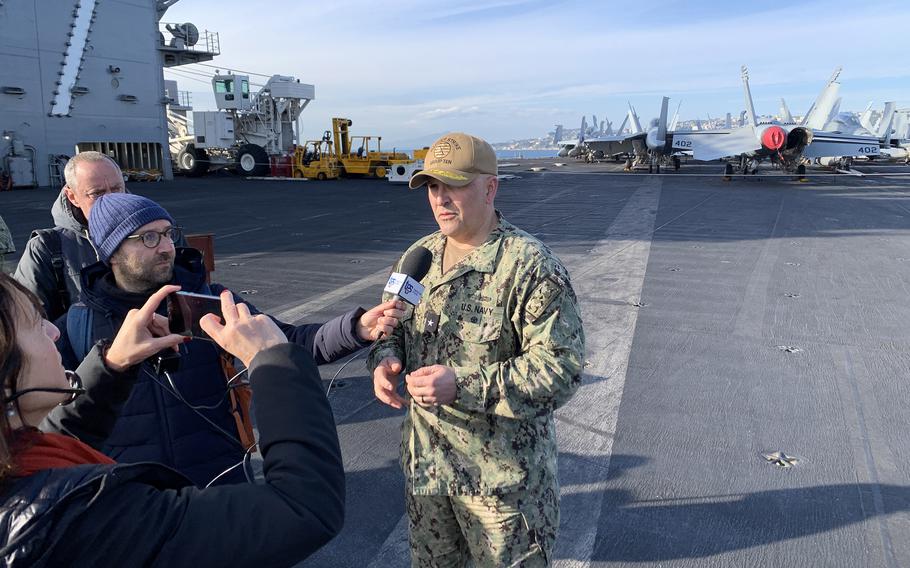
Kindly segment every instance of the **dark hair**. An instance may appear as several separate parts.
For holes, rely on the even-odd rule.
[[[17,315],[22,319],[24,309],[31,305],[43,318],[43,308],[35,295],[5,273],[0,272],[0,382],[3,388],[3,399],[7,392],[15,392],[25,362],[23,353],[17,341],[16,325]],[[13,449],[16,444],[15,435],[10,426],[5,406],[0,410],[0,484],[8,477],[13,468]]]

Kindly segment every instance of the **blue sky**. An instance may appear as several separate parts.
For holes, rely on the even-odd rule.
[[[841,77],[842,110],[862,110],[870,100],[879,108],[888,99],[910,108],[910,42],[910,2],[792,1],[782,8],[779,3],[701,2],[596,2],[517,0],[419,2],[415,0],[382,3],[363,0],[336,0],[319,3],[288,0],[182,0],[169,9],[162,21],[190,23],[220,33],[221,53],[212,63],[223,68],[292,75],[316,86],[316,98],[302,114],[305,138],[318,138],[334,115],[353,119],[355,134],[382,134],[384,142],[406,144],[446,130],[465,130],[494,142],[545,135],[557,123],[576,128],[583,113],[620,122],[630,100],[644,120],[657,114],[661,95],[671,96],[671,109],[682,99],[681,119],[736,114],[743,108],[739,66],[748,65],[757,113],[775,113],[783,96],[795,114],[805,112],[837,65],[843,66]],[[194,73],[212,73],[211,68],[187,66],[165,76],[179,80],[181,90],[192,91],[196,110],[214,109],[209,87]]]

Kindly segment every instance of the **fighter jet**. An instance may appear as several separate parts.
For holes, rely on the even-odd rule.
[[[883,110],[877,121],[873,121],[872,116],[871,103],[858,118],[854,113],[846,112],[838,112],[826,123],[825,130],[835,133],[874,137],[879,141],[879,155],[870,155],[868,159],[906,162],[909,158],[907,148],[901,143],[902,135],[898,133],[906,130],[902,123],[904,117],[896,110],[894,102],[886,102]],[[853,161],[853,157],[818,157],[815,162],[823,166],[849,168]]]
[[[876,122],[872,122],[871,117],[867,117],[865,123],[879,139],[881,147],[879,156],[870,159],[910,163],[910,110],[905,109],[898,111],[893,102],[886,102],[880,117]],[[856,118],[851,115],[847,118],[852,120],[851,125],[856,123]],[[863,116],[859,122],[863,124]]]
[[[903,150],[904,160],[906,164],[910,165],[910,109],[904,109],[896,111],[893,122],[892,147]],[[899,159],[900,150],[895,150],[895,156],[891,159]]]
[[[627,120],[630,124],[630,133],[586,139],[583,144],[587,151],[585,158],[590,161],[595,159],[627,157],[626,169],[631,170],[634,165],[647,165],[650,172],[656,169],[659,174],[661,165],[672,163],[675,168],[679,168],[679,160],[673,156],[674,152],[669,145],[671,138],[667,125],[668,106],[669,98],[663,97],[661,106],[660,117],[652,121],[648,130],[643,129],[634,107],[630,103]]]
[[[584,140],[584,156],[587,161],[599,160],[609,157],[615,157],[627,155],[631,155],[634,151],[630,139],[634,136],[638,134],[641,129],[638,117],[630,103],[629,106],[629,111],[617,134],[610,134]],[[632,134],[627,135],[622,133],[627,122],[631,123]]]
[[[816,128],[822,123],[821,130],[830,133],[875,138],[879,143],[879,155],[904,159],[904,150],[898,147],[892,148],[890,136],[895,109],[894,103],[886,103],[880,119],[876,125],[871,122],[871,102],[858,120],[853,113],[840,112],[841,99],[838,95],[840,85],[837,80],[841,71],[839,66],[808,113],[804,122],[808,126]],[[817,156],[813,161],[819,165],[849,170],[856,156]],[[869,159],[879,157],[875,154],[869,154]]]
[[[557,155],[560,157],[576,157],[582,155],[583,150],[581,144],[584,142],[586,133],[588,129],[585,115],[583,116],[579,132],[578,138],[574,140],[556,140],[555,143],[559,149]],[[561,137],[561,128],[557,128],[557,137]]]
[[[802,124],[798,125],[778,121],[758,122],[750,90],[748,70],[742,66],[742,77],[746,115],[746,125],[741,128],[679,133],[673,134],[672,149],[691,150],[695,158],[706,161],[720,159],[737,160],[743,173],[755,173],[759,162],[769,160],[786,170],[804,173],[806,160],[826,156],[860,156],[877,155],[879,150],[878,139],[870,136],[859,136],[833,133],[822,130],[837,100],[836,81],[840,68],[836,71]],[[726,174],[732,173],[733,164],[728,161]]]
[[[903,109],[896,112],[893,123],[894,129],[892,136],[892,148],[896,148],[891,159],[899,160],[901,150],[903,151],[904,163],[910,166],[910,109]]]

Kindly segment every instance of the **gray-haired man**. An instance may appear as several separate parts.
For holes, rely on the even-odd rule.
[[[35,231],[27,244],[13,277],[38,296],[43,304],[49,320],[53,321],[67,311],[71,303],[78,301],[81,289],[80,272],[85,267],[100,260],[89,238],[87,220],[95,200],[104,194],[125,192],[123,176],[119,167],[110,157],[98,152],[91,151],[80,153],[70,159],[65,168],[64,175],[66,183],[52,207],[51,212],[54,222],[54,228]]]

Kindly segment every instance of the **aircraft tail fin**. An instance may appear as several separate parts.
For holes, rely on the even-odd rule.
[[[782,97],[780,100],[780,117],[781,121],[790,124],[794,122],[792,115],[784,99]]]
[[[859,121],[862,126],[871,133],[874,132],[874,128],[872,120],[873,108],[872,110],[873,103],[870,101],[867,106],[863,113],[859,116]]]
[[[629,119],[628,114],[624,117],[623,121],[616,132],[617,135],[621,135],[626,127],[626,123],[627,124]]]
[[[662,99],[660,115],[658,125],[657,136],[659,140],[665,140],[667,131],[668,108],[669,98],[665,96]]]
[[[807,121],[809,117],[813,112],[815,108],[815,102],[813,102],[806,114],[803,116],[800,122],[800,125],[806,125]]]
[[[587,125],[586,118],[583,114],[578,139],[579,144],[584,141],[587,130]]]
[[[840,86],[840,84],[837,80],[842,70],[842,67],[837,67],[816,100],[811,110],[807,113],[805,123],[809,128],[820,130],[824,128],[830,116],[832,110],[837,100]]]
[[[749,84],[749,78],[748,69],[744,66],[742,66],[741,71],[744,93],[744,100],[746,112],[746,116],[747,124],[752,127],[757,126],[757,120],[755,115],[754,106]]]
[[[681,106],[682,100],[680,100],[677,106],[676,110],[669,126],[669,130],[672,132],[675,131],[678,125],[679,117],[679,111]]]
[[[727,112],[726,114],[724,128],[727,129],[731,129],[732,127],[732,120],[731,113]]]
[[[635,134],[643,132],[643,129],[640,123],[639,118],[633,106],[629,102],[629,112],[628,116],[631,130],[633,134]]]
[[[894,138],[903,141],[910,139],[910,110],[902,110],[897,112],[896,110],[892,127],[894,131]]]
[[[554,137],[553,144],[556,145],[562,140],[563,130],[563,125],[558,123],[555,127]]]
[[[827,122],[834,120],[838,115],[840,111],[841,101],[842,103],[842,97],[838,97],[835,102],[827,118]]]
[[[891,133],[895,112],[895,102],[886,102],[881,119],[878,124],[878,127],[874,134],[879,138],[887,140],[891,140]]]

